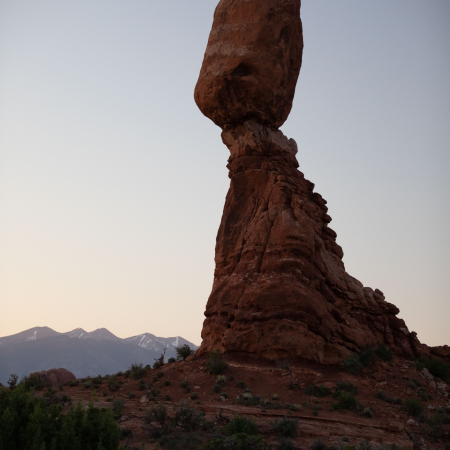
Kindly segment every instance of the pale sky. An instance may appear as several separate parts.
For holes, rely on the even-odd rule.
[[[219,128],[201,114],[192,98],[212,22],[216,0],[67,0],[0,0],[0,337],[36,326],[48,326],[60,332],[80,327],[90,331],[103,326],[122,338],[146,332],[165,337],[179,335],[199,345],[204,310],[213,280],[215,240],[229,183],[226,166],[228,151],[221,141]],[[303,0],[304,56],[292,112],[282,131],[298,142],[300,169],[327,201],[347,271],[367,286],[380,289],[421,341],[431,345],[450,344],[450,207],[450,2],[446,0]]]

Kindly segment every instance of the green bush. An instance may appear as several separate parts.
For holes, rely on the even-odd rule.
[[[19,376],[16,374],[11,374],[7,382],[10,388],[11,389],[15,389],[16,386],[19,379]]]
[[[362,347],[359,353],[354,353],[347,359],[341,361],[341,367],[347,372],[353,374],[360,372],[363,367],[368,367],[373,364],[376,358],[376,352],[372,349],[366,349]]]
[[[213,440],[201,447],[201,450],[270,450],[271,446],[262,437],[258,436],[250,435],[244,433],[240,433],[224,438],[214,438]]]
[[[369,418],[373,417],[373,413],[372,409],[367,407],[368,408],[365,408],[362,415],[365,417]]]
[[[162,365],[161,361],[157,360],[158,361],[155,361],[153,365],[153,369],[159,369]]]
[[[297,448],[293,442],[290,439],[282,437],[279,437],[278,440],[279,444],[277,447],[278,450],[296,450]]]
[[[117,420],[122,414],[122,412],[125,404],[125,400],[121,398],[115,398],[112,403],[112,408],[114,416]]]
[[[148,370],[144,367],[142,363],[133,363],[130,367],[130,375],[134,380],[138,380],[142,378],[146,375],[147,371]]]
[[[285,417],[285,418],[279,420],[275,420],[272,426],[274,431],[276,432],[281,436],[285,438],[291,438],[296,436],[298,425],[298,420],[294,419],[290,419]]]
[[[194,392],[190,397],[191,400],[197,400],[198,398],[198,393]]]
[[[222,428],[222,433],[228,436],[230,436],[241,433],[254,436],[258,435],[258,430],[257,426],[255,422],[243,416],[235,415],[230,421],[229,423]]]
[[[119,429],[114,420],[112,411],[108,409],[104,412],[90,404],[86,410],[79,404],[75,407],[71,407],[68,412],[62,415],[62,406],[58,404],[47,405],[44,398],[35,399],[31,392],[27,391],[24,384],[20,384],[15,390],[2,390],[0,397],[0,447],[6,449],[52,449],[65,450],[77,448],[90,449],[115,450],[119,449]]]
[[[278,394],[272,394],[272,399],[274,400],[278,400],[279,398]]]
[[[415,363],[417,369],[421,370],[425,368],[434,376],[440,378],[445,382],[450,383],[450,365],[441,360],[430,357],[422,357],[417,359]]]
[[[237,380],[236,387],[237,387],[241,389],[245,389],[246,388],[246,384],[243,380],[239,380],[238,382]]]
[[[111,376],[110,376],[107,382],[109,390],[112,392],[118,391],[120,388],[122,383],[119,381],[115,375]]]
[[[34,390],[38,391],[42,390],[45,386],[45,382],[35,374],[31,374],[30,376],[22,378],[20,383],[24,384],[25,390],[36,389]],[[78,383],[79,382],[76,380],[72,380],[70,383],[76,382],[75,387]]]
[[[177,355],[177,360],[184,360],[189,356],[195,352],[186,344],[183,345],[178,347],[175,347]]]
[[[355,397],[351,394],[349,392],[336,390],[333,395],[337,401],[338,402],[333,404],[334,409],[353,409],[357,406],[357,401]]]
[[[378,343],[378,347],[375,351],[376,355],[382,360],[386,362],[391,362],[393,358],[393,354],[392,352],[389,348],[388,349],[384,343]]]
[[[339,381],[337,384],[337,390],[344,391],[348,392],[354,395],[357,395],[359,392],[359,387],[350,382],[343,381]]]
[[[327,447],[325,443],[320,439],[316,439],[313,443],[311,447],[311,450],[326,450]]]
[[[158,379],[162,379],[160,378],[164,377],[164,372],[160,371],[156,373],[157,380]]]
[[[359,355],[355,353],[354,353],[347,359],[345,359],[341,361],[341,366],[347,373],[354,374],[360,372],[363,367],[363,366],[359,359]]]
[[[422,413],[423,411],[423,405],[421,401],[415,398],[410,398],[405,401],[405,407],[408,415],[412,416],[416,416]]]
[[[172,363],[176,362],[176,359],[172,357],[168,359],[168,363]]]
[[[190,401],[183,401],[174,407],[175,414],[172,419],[172,423],[176,426],[183,429],[185,432],[189,432],[207,427],[207,423],[205,419],[205,413],[201,412],[196,409],[192,407]]]
[[[322,397],[326,396],[330,394],[330,390],[322,385],[318,385],[320,386],[318,387],[315,385],[310,385],[305,388],[305,393],[308,395],[313,396]]]
[[[302,407],[302,406],[298,404],[294,404],[286,403],[286,409],[293,411],[300,411]]]
[[[213,391],[216,393],[220,393],[222,390],[222,386],[219,384],[215,384],[213,387]]]
[[[222,386],[225,386],[226,384],[226,377],[223,375],[218,375],[217,379],[216,380],[216,384],[218,384]]]
[[[202,442],[198,435],[194,433],[176,432],[167,435],[163,435],[158,441],[161,446],[168,449],[173,450],[184,450],[186,449],[195,450],[199,449]],[[160,447],[156,446],[155,449]]]
[[[209,354],[209,358],[205,366],[207,371],[212,374],[224,374],[228,368],[229,364],[222,360],[222,355],[220,350],[211,350]]]
[[[144,415],[144,422],[150,425],[154,428],[156,428],[151,424],[155,422],[160,426],[160,430],[163,432],[167,432],[170,428],[170,424],[169,417],[166,406],[161,403],[154,405],[148,409]]]
[[[164,386],[169,386],[171,383],[171,381],[169,380],[165,380],[164,382]]]

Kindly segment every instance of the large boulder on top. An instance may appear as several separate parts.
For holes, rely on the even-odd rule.
[[[279,127],[286,121],[291,109],[297,80],[301,66],[303,43],[300,15],[300,0],[221,0],[215,10],[214,19],[199,78],[195,90],[195,100],[202,113],[209,118],[217,125],[223,128],[228,124],[236,124],[251,120],[272,127]]]
[[[30,376],[33,375],[37,376],[45,382],[45,384],[56,386],[67,382],[76,379],[75,375],[71,372],[63,368],[57,369],[51,369],[47,371],[44,370],[42,371],[31,373]]]

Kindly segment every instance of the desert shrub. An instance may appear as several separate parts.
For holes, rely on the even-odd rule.
[[[215,384],[213,387],[213,391],[216,393],[220,393],[222,390],[222,386],[219,384]]]
[[[356,407],[357,403],[356,399],[351,393],[344,391],[340,391],[338,390],[334,392],[333,396],[337,401],[337,402],[333,404],[333,408],[338,409],[352,409]]]
[[[165,400],[167,401],[171,401],[171,399],[170,395],[166,394],[164,397]]]
[[[153,365],[153,369],[159,369],[162,365],[161,361],[157,360],[158,361],[155,361]]]
[[[181,450],[190,449],[195,450],[199,449],[202,442],[199,436],[195,433],[176,432],[169,434],[163,435],[158,441],[161,446],[168,449],[173,450]],[[161,447],[155,447],[156,449]]]
[[[369,418],[373,417],[373,412],[371,408],[368,407],[364,409],[362,415],[365,417]]]
[[[92,387],[93,385],[92,381],[89,380],[83,383],[84,390],[85,389],[93,388]]]
[[[401,404],[402,402],[402,400],[398,398],[399,399],[394,399],[393,397],[387,396],[387,395],[384,391],[380,390],[378,390],[376,396],[377,398],[386,402],[390,404]]]
[[[133,434],[131,429],[125,427],[121,427],[119,428],[120,438],[123,439],[129,437]]]
[[[126,394],[129,399],[132,399],[136,397],[135,393],[131,392],[127,392]]]
[[[125,400],[121,398],[115,398],[112,403],[112,408],[114,416],[117,420],[122,414],[123,408],[125,404]]]
[[[168,359],[168,363],[172,363],[176,362],[176,359],[173,357],[172,357]]]
[[[195,352],[186,344],[183,345],[178,347],[175,347],[177,355],[177,360],[184,360],[189,356]]]
[[[147,371],[148,370],[144,367],[142,363],[133,363],[130,367],[130,375],[134,380],[138,380],[142,378],[146,375]]]
[[[68,439],[75,443],[83,443],[84,448],[95,449],[99,448],[100,442],[103,450],[117,450],[119,445],[119,430],[110,410],[103,413],[100,409],[90,404],[86,410],[79,404],[75,407],[71,407],[66,413],[62,414],[62,406],[58,404],[47,405],[43,397],[35,399],[32,393],[21,382],[15,390],[2,390],[0,402],[0,447],[6,449],[68,449]]]
[[[221,392],[221,396],[225,397],[223,398],[228,398],[228,393],[226,392]]]
[[[131,370],[129,369],[125,371],[123,375],[125,379],[126,378],[129,378],[131,374]]]
[[[191,400],[195,400],[198,399],[198,393],[194,392],[190,397]]]
[[[416,360],[415,365],[418,370],[425,368],[434,376],[440,378],[444,381],[450,383],[450,365],[439,359],[434,358],[430,357],[422,357]]]
[[[231,381],[235,380],[234,379],[233,375],[229,375],[227,379],[227,381],[231,382]]]
[[[162,379],[160,378],[164,377],[164,372],[160,371],[156,373],[157,380],[158,379]]]
[[[34,374],[31,374],[31,375],[27,377],[23,377],[20,382],[20,383],[24,385],[25,389],[25,390],[36,389],[34,390],[39,391],[41,390],[45,387],[45,383],[41,378]],[[76,381],[76,385],[78,384],[77,380],[73,380],[69,383],[72,383]]]
[[[360,372],[363,367],[368,367],[373,364],[376,358],[376,352],[372,349],[366,349],[362,347],[359,353],[354,353],[347,359],[341,361],[341,367],[347,372],[353,374]]]
[[[278,443],[279,443],[277,447],[278,450],[296,450],[297,448],[293,442],[289,439],[284,437],[279,437],[278,439]]]
[[[307,395],[321,397],[326,396],[330,394],[330,390],[324,386],[319,384],[318,388],[316,385],[310,385],[305,388],[305,392]]]
[[[416,390],[417,387],[414,381],[415,380],[410,379],[408,382],[409,389],[410,388],[414,390]]]
[[[234,415],[230,422],[222,428],[222,433],[226,435],[231,436],[236,434],[243,433],[254,436],[258,435],[258,430],[257,426],[255,422],[243,416]]]
[[[215,438],[211,441],[203,446],[200,450],[270,450],[271,446],[262,437],[258,436],[250,435],[244,433],[241,433],[223,438]]]
[[[189,387],[189,382],[186,380],[181,380],[180,382],[180,386],[184,388],[185,389]]]
[[[15,389],[16,386],[19,379],[19,376],[16,374],[11,374],[7,382],[8,386],[9,384],[10,389]]]
[[[240,380],[236,382],[236,387],[237,387],[241,389],[245,389],[246,387],[246,383],[242,380]]]
[[[98,376],[91,379],[92,383],[95,385],[101,385],[102,381],[102,377],[103,376],[99,375]],[[122,376],[122,372],[118,372],[121,374]],[[117,373],[116,376],[119,376]]]
[[[143,379],[141,379],[140,381],[139,379],[138,386],[138,390],[141,391],[145,390],[147,386],[147,385]]]
[[[120,389],[121,383],[117,378],[116,376],[112,376],[108,379],[107,383],[109,390],[112,392],[118,391]]]
[[[278,394],[272,394],[272,399],[274,400],[278,400],[279,398]]]
[[[326,450],[327,447],[325,443],[320,439],[316,439],[313,443],[311,447],[311,450]]]
[[[144,415],[144,422],[150,425],[155,429],[157,429],[153,424],[155,421],[159,426],[161,432],[167,432],[170,428],[170,424],[169,417],[166,406],[162,402],[154,405],[147,410]]]
[[[293,411],[300,411],[302,407],[302,406],[298,404],[294,404],[286,403],[286,409]]]
[[[224,374],[228,368],[228,363],[222,360],[222,355],[220,350],[211,350],[209,354],[209,358],[205,366],[207,371],[212,374]]]
[[[275,420],[272,425],[273,431],[277,432],[281,436],[287,438],[291,438],[296,436],[298,425],[298,420],[294,419],[290,419],[285,417],[285,418],[279,420]]]
[[[445,420],[447,416],[439,414],[434,415],[429,417],[425,420],[426,426],[426,431],[432,441],[436,441],[440,439],[443,435],[445,431],[442,425],[449,422]]]
[[[347,373],[354,374],[358,373],[363,367],[363,366],[359,359],[359,355],[355,353],[354,353],[350,355],[350,357],[341,361],[341,366]]]
[[[388,362],[392,361],[393,355],[392,351],[388,348],[386,346],[384,343],[378,343],[378,347],[375,351],[376,355],[382,360],[386,362]]]
[[[225,386],[226,384],[226,377],[223,375],[218,375],[217,379],[216,380],[216,384],[218,384],[222,386]]]
[[[422,413],[423,411],[423,405],[421,401],[415,398],[410,398],[405,401],[405,407],[408,415],[412,416],[416,416]]]
[[[171,383],[171,381],[169,380],[165,380],[164,382],[164,386],[169,386]]]
[[[204,428],[208,425],[205,419],[205,413],[198,410],[192,407],[190,401],[184,401],[179,404],[173,407],[175,413],[172,419],[173,424],[181,428],[186,432],[190,432],[199,429]]]
[[[369,349],[361,348],[359,355],[359,359],[361,363],[364,367],[368,367],[372,365],[375,361],[376,357],[376,353],[373,349]]]
[[[348,392],[354,395],[357,395],[359,392],[359,387],[350,382],[343,381],[339,381],[337,384],[337,390],[344,391]]]
[[[69,382],[69,386],[71,387],[75,387],[79,385],[79,380],[72,380]]]
[[[150,386],[150,388],[147,394],[150,397],[158,397],[160,394],[160,390],[157,388],[153,386]]]

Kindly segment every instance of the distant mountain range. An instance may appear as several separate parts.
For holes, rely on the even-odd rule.
[[[77,378],[100,375],[111,374],[126,370],[134,362],[153,365],[154,361],[166,350],[165,360],[171,357],[177,357],[175,347],[187,344],[194,350],[199,347],[181,337],[162,338],[149,333],[142,334],[123,339],[116,336],[108,330],[103,328],[88,332],[80,328],[64,333],[60,333],[48,327],[35,327],[10,336],[0,337],[0,382],[5,385],[11,373],[15,373],[21,377],[35,371],[62,367],[74,373]]]

